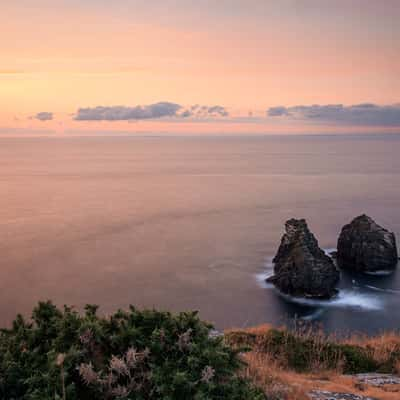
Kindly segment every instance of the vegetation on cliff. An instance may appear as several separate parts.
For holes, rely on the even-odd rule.
[[[139,310],[132,307],[127,311],[119,311],[108,317],[97,315],[97,306],[89,305],[82,314],[69,307],[60,309],[50,302],[43,302],[35,308],[29,321],[18,315],[11,327],[0,331],[0,398],[10,400],[115,400],[123,399],[203,400],[306,400],[314,390],[321,389],[362,394],[385,400],[399,399],[400,386],[391,385],[390,389],[371,387],[354,379],[354,374],[372,372],[400,374],[400,334],[388,333],[373,337],[356,336],[345,338],[329,336],[309,324],[297,324],[294,329],[276,328],[266,326],[228,331],[221,335],[211,335],[211,325],[200,320],[196,312],[174,314],[152,310]]]
[[[49,301],[38,305],[33,311],[31,320],[27,321],[21,316],[17,316],[10,329],[3,329],[0,335],[0,399],[47,400],[63,399],[70,400],[138,399],[161,399],[168,400],[203,399],[256,400],[265,398],[262,393],[237,374],[243,365],[237,351],[226,345],[220,337],[213,338],[209,335],[211,326],[199,319],[196,312],[174,314],[152,310],[138,310],[132,307],[127,311],[119,311],[108,317],[97,316],[97,306],[87,306],[83,315],[68,306],[61,310]]]
[[[225,341],[233,348],[247,348],[247,352],[241,354],[247,366],[241,376],[252,380],[255,385],[263,390],[269,400],[309,400],[309,393],[315,390],[326,390],[335,392],[348,393],[383,400],[398,400],[400,393],[400,385],[382,385],[378,387],[360,382],[355,374],[376,372],[400,376],[400,334],[396,332],[389,332],[371,337],[360,335],[353,335],[349,337],[339,337],[335,335],[327,335],[318,327],[299,321],[293,329],[277,328],[266,325],[245,329],[235,329],[225,332]]]

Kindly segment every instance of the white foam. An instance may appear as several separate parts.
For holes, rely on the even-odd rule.
[[[396,289],[389,289],[381,288],[370,285],[365,285],[365,287],[371,290],[377,291],[380,292],[396,294],[400,294],[400,290]]]
[[[260,287],[265,289],[266,288],[270,289],[274,288],[274,286],[266,281],[266,279],[274,275],[274,268],[273,257],[269,256],[268,258],[267,256],[264,262],[264,272],[259,273],[255,274],[255,278],[259,286]]]
[[[379,270],[377,271],[364,271],[365,274],[375,276],[387,276],[393,274],[394,270]]]
[[[326,255],[331,256],[332,251],[333,252],[335,252],[338,250],[335,248],[324,248],[323,251],[324,251]]]
[[[255,274],[255,278],[259,286],[260,287],[266,289],[266,288],[271,289],[275,287],[270,283],[266,282],[266,279],[272,276],[273,274],[273,270],[270,270],[272,271],[261,273]]]
[[[273,257],[266,257],[264,264],[265,268],[263,272],[255,274],[256,281],[261,288],[268,289],[276,289],[281,296],[291,302],[303,305],[318,307],[330,307],[353,308],[358,308],[368,310],[379,310],[383,308],[382,300],[376,296],[358,291],[357,282],[353,279],[352,284],[354,285],[352,290],[342,289],[336,297],[330,300],[320,300],[289,296],[281,292],[272,284],[265,281],[274,274],[274,269]],[[320,311],[318,309],[316,312],[303,318],[315,319],[320,315],[315,314]],[[324,250],[326,254],[337,250],[334,248],[326,248]],[[393,290],[392,293],[399,293]]]
[[[289,296],[279,292],[281,296],[282,296],[289,301],[298,304],[316,307],[329,307],[352,308],[358,308],[368,310],[379,310],[383,308],[382,300],[375,296],[367,294],[363,294],[353,290],[341,290],[338,295],[334,298],[330,300],[324,300],[310,299],[298,297]]]
[[[324,313],[324,309],[323,308],[319,308],[314,312],[305,316],[301,317],[300,319],[307,321],[312,321],[318,318]]]
[[[383,304],[382,299],[378,298],[378,297],[367,294],[360,293],[356,291],[346,290],[342,290],[335,299],[332,300],[332,305],[342,307],[353,307],[365,309],[370,310],[379,310],[383,308]]]

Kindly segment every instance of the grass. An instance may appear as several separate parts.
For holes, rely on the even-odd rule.
[[[381,388],[365,385],[360,385],[350,374],[370,372],[376,372],[400,374],[400,333],[390,332],[372,337],[357,335],[345,338],[340,338],[334,335],[325,335],[321,329],[316,329],[310,325],[298,323],[294,330],[288,330],[284,328],[277,329],[267,325],[246,329],[232,329],[224,333],[226,342],[235,349],[243,349],[242,358],[248,364],[243,373],[245,378],[252,380],[255,385],[262,389],[270,400],[305,400],[309,391],[317,389],[339,392],[353,393],[377,398],[383,400],[398,400],[400,396],[400,388],[393,385]]]

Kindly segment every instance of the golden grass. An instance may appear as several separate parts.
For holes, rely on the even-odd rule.
[[[335,392],[358,394],[367,397],[372,397],[381,400],[400,400],[400,385],[390,385],[380,388],[368,385],[360,385],[350,376],[342,375],[334,371],[328,370],[321,370],[320,372],[308,373],[299,373],[283,368],[265,355],[254,352],[250,352],[242,355],[247,366],[243,372],[244,377],[251,379],[253,383],[265,392],[269,400],[309,400],[307,393],[313,390],[325,390]]]
[[[247,344],[242,342],[242,334],[250,334],[251,350],[240,355],[247,365],[242,374],[251,380],[266,393],[269,400],[305,400],[310,398],[306,395],[312,390],[324,390],[336,392],[351,393],[383,400],[400,400],[400,385],[386,385],[386,387],[377,387],[359,383],[351,376],[342,374],[342,361],[339,355],[336,361],[324,362],[324,357],[319,357],[307,372],[297,372],[286,363],[284,351],[282,351],[282,355],[269,351],[269,347],[265,345],[265,338],[274,328],[269,325],[265,324],[260,326],[244,329],[231,329],[225,333],[239,339],[239,345]],[[339,344],[357,346],[367,350],[374,360],[380,365],[384,365],[390,361],[395,367],[394,373],[400,374],[400,334],[393,332],[388,332],[377,336],[371,337],[360,335],[354,335],[348,338],[341,339],[334,335],[327,336],[320,330],[316,330],[305,326],[301,326],[290,333],[283,328],[279,330],[287,333],[289,339],[289,333],[304,340],[311,340],[313,344],[315,353],[322,352],[327,341]]]
[[[392,357],[399,351],[400,347],[400,334],[395,332],[385,332],[381,334],[376,336],[370,337],[363,335],[356,335],[352,336],[343,342],[348,344],[352,344],[370,348],[373,352],[373,358],[377,360],[379,363],[383,363]],[[395,362],[395,370],[394,372],[400,375],[400,359]]]

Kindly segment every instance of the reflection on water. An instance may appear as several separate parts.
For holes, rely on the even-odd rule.
[[[400,136],[329,136],[145,138],[121,137],[59,138],[0,138],[0,322],[5,325],[18,312],[27,313],[38,299],[53,299],[59,304],[68,303],[81,307],[86,303],[99,303],[105,313],[131,304],[172,309],[199,309],[203,318],[213,321],[219,328],[249,325],[266,322],[281,324],[295,315],[320,321],[330,330],[356,330],[372,332],[381,329],[399,328],[400,314],[393,312],[399,305],[400,275],[373,277],[344,275],[340,295],[329,305],[292,303],[263,282],[281,238],[284,221],[291,217],[306,218],[323,248],[334,248],[341,227],[359,213],[371,214],[380,224],[400,235],[400,218],[398,207],[400,196]]]

